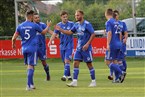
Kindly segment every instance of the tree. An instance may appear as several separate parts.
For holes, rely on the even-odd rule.
[[[1,17],[0,24],[0,36],[5,36],[12,35],[14,33],[15,29],[15,15],[14,4],[14,0],[0,0],[0,19]]]
[[[145,17],[145,0],[141,0],[138,4],[139,5],[135,8],[137,9],[136,15],[139,17]]]

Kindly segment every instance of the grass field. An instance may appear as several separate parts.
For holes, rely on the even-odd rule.
[[[107,67],[104,63],[102,58],[95,58],[94,62],[93,62],[96,72],[97,83],[97,87],[91,88],[88,87],[90,80],[89,72],[86,65],[83,63],[80,64],[80,70],[78,83],[78,87],[67,87],[66,84],[70,82],[63,82],[59,79],[62,77],[63,73],[63,65],[60,59],[51,59],[47,60],[48,65],[49,63],[51,76],[51,81],[44,81],[45,77],[45,72],[44,74],[43,68],[39,60],[38,64],[35,69],[35,74],[34,79],[35,85],[37,89],[33,91],[27,91],[25,90],[26,84],[26,68],[23,64],[23,60],[19,59],[13,60],[0,60],[0,86],[1,88],[0,93],[0,97],[145,97],[145,59],[143,58],[131,58],[127,59],[128,66],[127,75],[125,80],[124,83],[120,84],[114,84],[106,78],[108,77],[109,71]]]

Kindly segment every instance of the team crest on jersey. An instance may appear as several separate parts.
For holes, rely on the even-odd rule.
[[[68,25],[67,30],[70,30],[70,27]]]
[[[90,61],[91,60],[90,57],[87,57],[87,60]]]
[[[46,58],[46,55],[44,55],[43,58]]]
[[[70,54],[69,58],[72,59],[72,56]]]

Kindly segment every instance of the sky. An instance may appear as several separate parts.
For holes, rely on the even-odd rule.
[[[41,1],[48,4],[54,4],[54,5],[59,2],[60,2],[61,4],[62,0],[44,0],[46,1]]]

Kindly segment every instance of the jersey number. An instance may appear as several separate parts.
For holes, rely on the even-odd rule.
[[[26,31],[25,29],[25,35],[28,35],[23,38],[27,40],[30,38],[30,34],[27,32],[31,31],[27,29]]]

